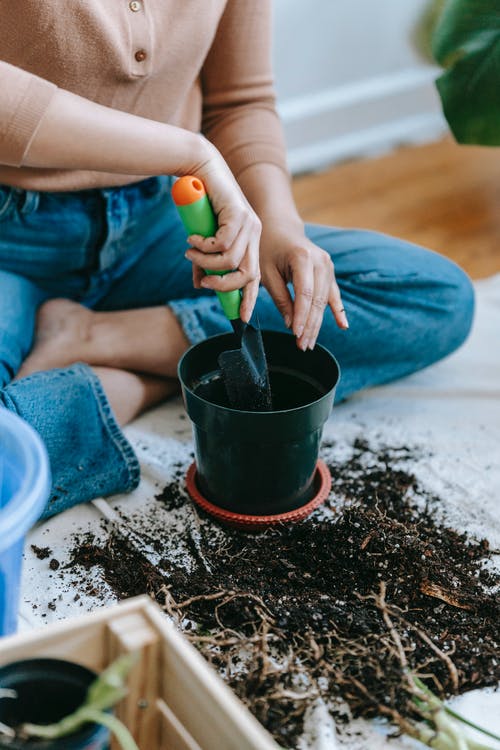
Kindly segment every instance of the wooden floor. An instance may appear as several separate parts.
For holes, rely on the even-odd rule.
[[[482,278],[500,271],[500,149],[458,146],[449,138],[437,143],[424,146],[403,148],[395,153],[384,157],[338,165],[323,173],[297,177],[294,181],[294,193],[302,216],[306,221],[339,226],[369,228],[395,235],[436,250],[455,260],[474,278]]]

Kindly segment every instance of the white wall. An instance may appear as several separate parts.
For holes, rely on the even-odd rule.
[[[438,69],[422,60],[411,44],[411,34],[416,21],[426,4],[426,0],[274,0],[274,61],[280,113],[284,122],[291,168],[294,173],[320,168],[344,159],[381,153],[401,144],[434,140],[447,130],[433,82]]]

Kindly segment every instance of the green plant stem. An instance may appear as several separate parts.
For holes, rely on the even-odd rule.
[[[430,727],[421,725],[418,725],[414,737],[423,744],[436,750],[457,750],[451,739],[448,736],[438,732]]]
[[[83,707],[73,714],[62,719],[59,722],[47,725],[40,725],[29,723],[22,724],[22,734],[31,737],[36,737],[42,739],[47,739],[52,740],[64,737],[78,730],[85,720],[82,717]]]
[[[492,732],[474,723],[445,705],[444,706],[444,711],[458,721],[478,731],[483,734],[492,738],[500,742],[500,737]]]
[[[456,729],[443,711],[437,712],[435,717],[436,725],[440,734],[448,737],[451,741],[456,750],[468,750],[468,745],[464,736]]]
[[[420,724],[416,726],[416,731],[413,736],[422,743],[436,750],[460,750],[460,748],[466,748],[466,750],[492,750],[491,746],[487,746],[477,742],[472,739],[459,734],[455,728],[450,732],[450,726],[441,724],[441,728],[432,728]]]
[[[418,725],[418,733],[417,737],[420,741],[436,750],[493,750],[490,746],[479,743],[463,734],[460,730],[460,726],[456,726],[455,722],[460,722],[469,726],[486,735],[498,740],[496,735],[471,722],[445,705],[418,677],[412,675],[411,679],[421,694],[414,696],[414,701],[422,716],[430,726]]]
[[[139,750],[138,746],[129,731],[122,722],[113,715],[89,708],[84,711],[88,720],[104,726],[110,730],[113,733],[123,749],[124,750]]]
[[[467,740],[469,750],[492,750],[491,746],[486,746],[471,739]]]

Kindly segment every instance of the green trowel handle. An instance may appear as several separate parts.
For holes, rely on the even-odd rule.
[[[176,203],[180,217],[188,234],[198,234],[205,237],[209,237],[214,236],[218,228],[216,218],[207,195],[205,192],[201,197],[190,203],[183,205]],[[234,291],[222,292],[217,291],[216,293],[226,316],[230,320],[234,320],[239,319],[240,315],[241,293],[239,289]],[[225,275],[228,271],[221,272],[205,270],[205,273],[209,275]],[[173,190],[174,203],[175,201],[175,195]],[[197,180],[196,181],[201,184],[201,181]]]

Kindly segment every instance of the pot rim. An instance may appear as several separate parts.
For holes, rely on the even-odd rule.
[[[64,682],[62,678],[70,669],[75,678],[82,682],[82,687],[88,688],[98,676],[96,672],[77,662],[64,659],[35,656],[17,660],[0,665],[0,680],[3,671],[11,670],[14,676],[30,665],[41,671],[48,668],[53,670],[51,674],[53,678],[61,677],[61,682]],[[9,745],[14,750],[22,747],[44,750],[48,750],[51,741],[55,749],[57,743],[61,743],[61,750],[65,741],[79,742],[96,741],[99,733],[107,730],[97,723],[89,721],[72,734],[58,740],[32,739],[25,741],[18,738],[14,739]],[[28,684],[32,681],[26,678],[19,683]],[[88,684],[83,684],[84,679],[88,679]],[[43,675],[36,679],[43,679]],[[0,743],[0,747],[5,746]]]
[[[228,412],[237,415],[244,415],[253,418],[273,417],[277,415],[291,415],[319,403],[330,396],[337,387],[341,377],[341,370],[337,359],[328,349],[321,344],[317,343],[312,351],[319,349],[331,359],[336,368],[336,378],[334,384],[318,398],[305,404],[287,409],[283,409],[267,411],[258,411],[239,409],[235,409],[229,406],[223,406],[216,404],[197,394],[190,385],[188,385],[182,376],[181,371],[185,361],[193,350],[201,344],[225,336],[233,335],[229,332],[214,335],[192,345],[184,353],[179,361],[177,368],[177,375],[182,387],[189,393],[190,398],[201,405],[205,405],[222,412]],[[263,328],[262,333],[269,333],[287,336],[291,334],[279,331],[267,331]]]

